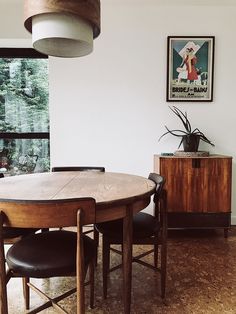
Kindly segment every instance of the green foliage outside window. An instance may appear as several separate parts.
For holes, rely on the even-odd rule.
[[[44,138],[40,138],[40,134],[45,133],[49,133],[48,93],[48,60],[35,58],[2,58],[0,57],[0,170],[15,174],[16,173],[26,173],[35,171],[39,172],[48,171],[50,167],[49,158],[49,139]],[[13,134],[13,137],[1,136],[4,133]],[[28,137],[20,136],[21,133],[29,133]],[[19,135],[14,138],[14,133]],[[33,136],[37,133],[37,138]]]

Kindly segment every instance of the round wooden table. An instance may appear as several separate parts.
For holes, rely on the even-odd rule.
[[[132,215],[137,212],[145,208],[150,202],[151,195],[155,193],[155,183],[143,177],[127,174],[104,172],[81,172],[75,171],[73,172],[55,172],[23,175],[4,178],[0,180],[0,199],[39,200],[61,199],[85,197],[93,197],[96,201],[96,222],[102,222],[116,219],[123,218],[123,284],[124,314],[130,313],[131,303],[131,286],[132,264]]]

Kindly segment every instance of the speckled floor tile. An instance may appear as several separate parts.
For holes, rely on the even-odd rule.
[[[159,274],[147,268],[137,264],[133,264],[132,312],[132,314],[154,314],[158,313],[165,314],[220,314],[224,313],[231,314],[236,314],[236,228],[231,228],[228,239],[223,238],[223,230],[195,231],[191,230],[187,231],[173,231],[169,232],[168,248],[168,270],[167,283],[166,304],[163,303],[160,297],[160,287]],[[122,313],[122,274],[120,270],[113,272],[110,276],[108,292],[108,297],[105,302],[102,298],[101,257],[101,250],[99,253],[99,262],[96,274],[95,301],[96,307],[92,310],[87,308],[86,313],[107,314],[109,313],[118,314]],[[25,313],[23,301],[21,279],[13,279],[9,282],[8,290],[9,314],[21,314]],[[44,290],[52,296],[74,286],[75,282],[74,278],[53,278],[45,280],[31,280]],[[70,313],[76,313],[75,300],[74,294],[60,304]],[[34,307],[42,302],[40,298],[33,292],[31,292],[31,306]],[[120,258],[112,253],[112,262],[117,262]],[[51,308],[40,313],[57,313]],[[140,252],[145,248],[139,246],[133,251]],[[151,256],[146,259],[151,261]]]

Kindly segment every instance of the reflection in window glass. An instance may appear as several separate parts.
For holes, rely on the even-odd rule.
[[[28,56],[24,58],[1,57],[0,53],[0,172],[6,172],[10,174],[14,174],[49,171],[50,167],[49,160],[49,124],[48,101],[48,58],[37,58]]]
[[[44,172],[49,171],[50,167],[49,156],[49,139],[11,139],[9,140],[0,140],[0,152],[2,152],[2,156],[0,156],[0,172],[6,172],[11,175],[26,173],[39,172]]]

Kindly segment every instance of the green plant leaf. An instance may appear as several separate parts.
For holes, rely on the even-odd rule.
[[[166,132],[160,136],[161,137],[157,140],[160,141],[161,138],[168,134],[170,134],[177,137],[182,137],[183,135],[187,135],[188,133],[184,131],[178,129],[172,130],[170,130],[166,125],[165,127],[167,130],[167,132]],[[180,132],[180,134],[177,134],[173,132]]]
[[[174,108],[169,107],[172,111],[173,112],[177,115],[183,124],[186,130],[186,132],[191,133],[191,125],[187,117],[187,113],[185,111],[185,114],[178,108],[174,106],[172,107]]]
[[[182,130],[176,129],[171,130],[165,125],[167,132],[163,133],[159,138],[158,140],[159,142],[161,138],[168,134],[170,134],[176,137],[182,137],[178,148],[180,147],[183,141],[183,136],[186,135],[190,135],[192,134],[200,137],[200,141],[201,140],[213,146],[216,146],[197,128],[196,128],[192,131],[191,123],[190,122],[187,116],[187,112],[183,113],[180,109],[175,106],[171,107],[169,105],[170,110],[180,119],[185,129],[186,130]]]

